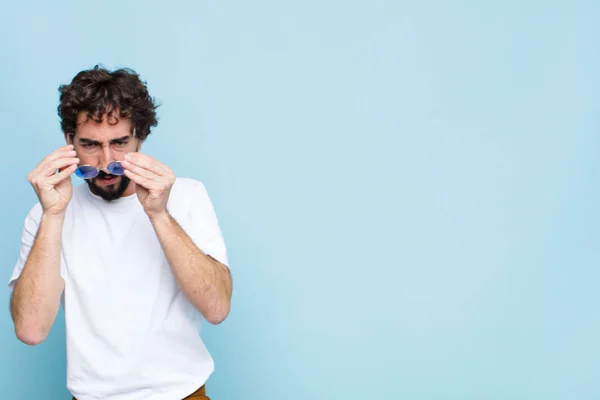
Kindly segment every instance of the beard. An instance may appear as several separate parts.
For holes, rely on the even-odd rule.
[[[100,171],[99,175],[92,179],[86,181],[89,187],[91,192],[100,197],[106,201],[112,201],[117,199],[121,197],[126,190],[131,180],[124,175],[118,176],[116,182],[112,184],[103,186],[101,187],[97,185],[97,181],[106,177],[111,177],[115,175],[113,175],[104,173],[103,171]]]

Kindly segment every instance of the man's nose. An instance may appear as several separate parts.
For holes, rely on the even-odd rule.
[[[112,153],[111,149],[109,145],[103,145],[102,147],[101,164],[100,168],[104,171],[108,173],[106,169],[107,165],[113,160],[112,157]]]

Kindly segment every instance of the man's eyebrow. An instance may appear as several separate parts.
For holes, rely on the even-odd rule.
[[[122,137],[113,139],[109,142],[113,143],[118,142],[122,142],[126,141],[130,139],[130,136],[124,136]]]
[[[79,142],[81,143],[90,144],[100,144],[100,142],[90,139],[83,138],[79,138]]]
[[[79,138],[79,140],[81,143],[90,144],[100,144],[101,142],[95,140],[84,138]],[[129,140],[130,138],[130,136],[125,136],[121,137],[113,139],[110,140],[110,143],[120,142],[124,142]]]

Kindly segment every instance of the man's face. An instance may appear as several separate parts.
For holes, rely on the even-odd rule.
[[[133,137],[130,119],[119,118],[119,122],[115,124],[115,120],[105,116],[100,123],[96,122],[83,113],[78,116],[78,125],[76,134],[71,139],[80,160],[80,165],[91,165],[101,169],[97,177],[86,180],[92,192],[108,201],[120,198],[120,196],[133,194],[135,189],[131,189],[130,179],[123,175],[119,176],[112,175],[105,169],[111,161],[122,161],[127,153],[138,150],[138,140]]]

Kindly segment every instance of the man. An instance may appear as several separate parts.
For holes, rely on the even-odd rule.
[[[213,361],[199,334],[199,324],[203,319],[212,324],[220,324],[229,315],[232,287],[226,249],[215,212],[204,186],[196,180],[176,177],[169,167],[140,151],[142,144],[157,123],[155,107],[144,83],[134,71],[123,69],[113,72],[97,67],[75,75],[71,83],[60,87],[59,114],[66,144],[47,155],[27,177],[39,199],[25,218],[20,255],[9,282],[12,293],[10,307],[17,338],[28,345],[38,344],[45,339],[54,322],[60,303],[64,307],[67,353],[67,387],[77,400],[171,400],[187,398],[206,399],[205,384],[214,369]],[[71,179],[73,172],[87,183],[73,186]]]

